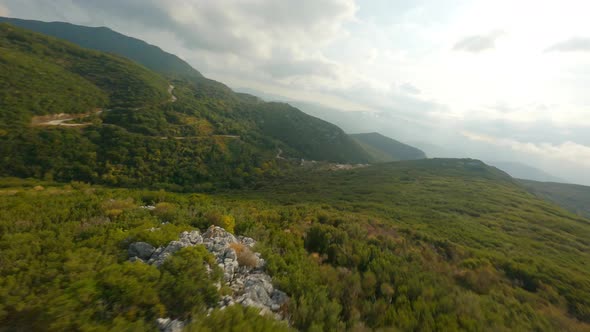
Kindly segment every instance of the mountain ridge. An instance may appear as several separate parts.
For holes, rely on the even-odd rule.
[[[155,71],[174,76],[185,76],[202,77],[202,74],[176,55],[169,53],[154,45],[149,44],[142,40],[124,35],[107,27],[90,27],[64,22],[47,22],[4,17],[0,17],[0,21],[65,40],[69,41],[82,47],[120,55],[142,64],[146,67]]]
[[[404,160],[410,160],[423,159],[427,158],[424,152],[416,148],[376,132],[368,133],[348,134],[366,149],[371,152],[374,159],[379,162],[384,162]]]

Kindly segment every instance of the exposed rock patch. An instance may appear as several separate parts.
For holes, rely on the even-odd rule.
[[[240,236],[236,237],[222,228],[212,225],[203,235],[198,231],[186,231],[180,234],[179,239],[175,241],[171,241],[168,245],[156,248],[146,242],[136,242],[131,244],[128,249],[130,260],[137,261],[137,260],[160,267],[168,257],[182,248],[198,245],[202,245],[215,256],[218,266],[222,269],[224,282],[231,288],[233,294],[224,296],[217,306],[222,309],[235,304],[259,308],[262,314],[273,313],[276,319],[282,319],[281,310],[288,301],[287,294],[273,287],[271,277],[264,272],[265,261],[258,254],[250,250],[257,243],[251,238]],[[161,331],[180,331],[184,323],[180,321],[165,318],[161,318],[157,320]]]
[[[169,318],[158,318],[156,321],[159,329],[163,332],[182,332],[185,325],[186,324],[182,321],[178,320],[172,320]]]

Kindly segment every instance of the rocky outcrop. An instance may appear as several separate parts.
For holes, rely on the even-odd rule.
[[[215,256],[218,266],[222,269],[224,282],[232,289],[232,295],[225,296],[218,304],[221,309],[236,304],[258,308],[261,310],[261,314],[273,313],[277,319],[282,319],[281,310],[288,301],[287,294],[273,287],[271,277],[264,272],[265,261],[258,254],[250,250],[257,243],[251,238],[240,236],[236,237],[222,228],[212,225],[203,235],[198,231],[186,231],[180,234],[179,239],[171,242],[166,246],[155,248],[146,242],[135,242],[130,245],[128,251],[131,260],[144,262],[158,267],[171,255],[182,248],[198,245],[203,245]],[[177,331],[180,325],[174,322],[180,322],[161,317],[158,321],[161,331]]]
[[[159,329],[163,332],[182,332],[184,328],[185,324],[183,321],[177,320],[172,320],[169,318],[158,318],[156,321]]]
[[[128,253],[130,257],[135,257],[139,259],[145,260],[150,258],[153,254],[155,250],[155,247],[154,247],[148,243],[144,242],[135,242],[130,245],[128,249]]]

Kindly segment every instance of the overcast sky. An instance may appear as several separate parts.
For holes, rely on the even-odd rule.
[[[214,0],[0,0],[0,15],[108,27],[125,34],[143,39],[183,58],[208,77],[219,80],[236,89],[246,88],[282,98],[307,102],[350,113],[343,117],[357,119],[358,128],[340,123],[348,131],[374,128],[394,138],[437,145],[453,155],[471,156],[486,160],[518,160],[547,170],[567,180],[590,184],[590,115],[590,19],[590,1],[584,0],[430,0]]]

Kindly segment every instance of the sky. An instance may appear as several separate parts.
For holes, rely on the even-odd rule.
[[[252,91],[264,97],[292,101],[303,109],[335,123],[350,132],[373,131],[423,147],[430,156],[472,157],[488,161],[505,160],[522,162],[545,170],[568,181],[590,185],[590,94],[586,91],[590,83],[590,0],[436,0],[282,0],[0,0],[0,15],[49,21],[62,21],[91,26],[107,26],[119,32],[145,40],[181,57],[206,76],[220,81],[237,90]]]

